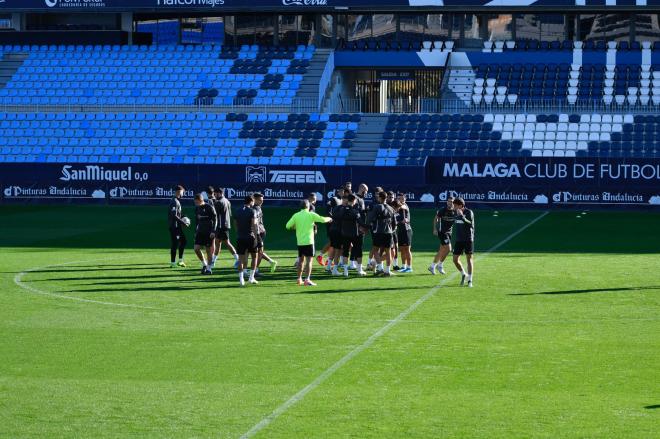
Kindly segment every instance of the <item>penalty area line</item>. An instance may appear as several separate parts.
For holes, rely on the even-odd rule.
[[[395,318],[379,329],[358,346],[349,352],[340,359],[325,370],[315,379],[292,396],[286,401],[276,408],[268,415],[262,419],[241,436],[241,439],[247,439],[252,437],[261,431],[300,401],[308,394],[315,389],[347,363],[374,344],[373,343],[395,326],[400,323],[405,319],[421,305],[431,298],[442,286],[457,276],[459,272],[454,272],[434,287],[403,311]],[[514,238],[546,216],[550,212],[546,211],[503,239],[474,260],[483,259],[503,246]]]

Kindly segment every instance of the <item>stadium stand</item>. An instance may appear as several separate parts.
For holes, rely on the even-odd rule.
[[[19,162],[54,163],[66,162],[97,163],[229,164],[263,164],[344,166],[360,119],[358,114],[248,114],[184,113],[0,113],[0,162],[9,163]]]
[[[535,101],[564,105],[588,104],[622,107],[660,105],[660,43],[643,42],[589,41],[584,42],[519,40],[515,41],[485,41],[482,53],[472,56],[475,62],[470,73],[462,72],[453,81],[457,84],[471,83],[466,96],[473,106],[493,105],[506,106]]]
[[[244,46],[237,48],[202,45],[152,46],[82,46],[5,46],[3,53],[23,54],[27,56],[12,78],[0,92],[0,104],[9,105],[245,105],[291,105],[315,50],[315,46],[277,47]]]
[[[471,156],[512,157],[523,156],[546,157],[657,157],[660,152],[660,115],[608,114],[439,114],[407,115],[390,115],[375,162],[376,166],[421,165],[428,156]]]

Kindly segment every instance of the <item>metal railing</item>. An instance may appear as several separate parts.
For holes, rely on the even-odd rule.
[[[516,103],[469,104],[459,99],[399,99],[380,102],[381,108],[375,108],[380,111],[368,111],[373,109],[365,106],[365,101],[358,99],[346,99],[340,96],[328,100],[325,104],[325,113],[474,113],[517,114],[521,113],[544,114],[564,113],[571,114],[589,113],[612,114],[660,114],[660,105],[633,105],[627,104],[621,105],[590,101],[581,101],[571,104],[564,100],[545,100],[521,101]],[[249,100],[236,99],[232,105],[219,105],[207,102],[201,102],[196,105],[91,105],[16,105],[0,104],[0,112],[10,113],[15,112],[40,112],[44,113],[83,112],[117,112],[173,113],[188,112],[232,113],[319,113],[319,101],[315,98],[296,99],[289,105],[271,103],[255,105]]]

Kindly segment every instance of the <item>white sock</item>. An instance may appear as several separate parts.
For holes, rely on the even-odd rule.
[[[236,261],[240,260],[239,259],[239,258],[238,254],[235,254],[233,255]]]
[[[390,273],[390,266],[388,265],[384,267],[384,272],[386,273]]]
[[[239,279],[242,281],[244,281],[244,273],[242,270],[239,274]]]
[[[403,264],[402,267],[404,269],[406,269],[408,267],[407,264]]]
[[[398,258],[396,258],[394,259],[394,263],[393,265],[397,266],[398,264]]]
[[[461,275],[463,276],[467,276],[466,272],[465,271],[461,271]]]
[[[363,270],[363,265],[361,264],[358,265],[358,269],[361,273]]]
[[[382,262],[378,264],[377,267],[379,270],[383,270],[383,264]]]
[[[185,260],[183,258],[179,258],[179,262],[183,262]]]
[[[468,281],[471,282],[472,280],[472,274],[469,274],[468,277]]]

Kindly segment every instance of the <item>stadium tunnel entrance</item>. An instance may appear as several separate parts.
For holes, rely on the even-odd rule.
[[[413,69],[402,69],[340,69],[336,70],[335,90],[331,92],[342,100],[350,107],[355,107],[365,113],[408,113],[424,112],[429,110],[429,104],[438,100],[441,94],[441,86],[444,74],[444,68]]]

